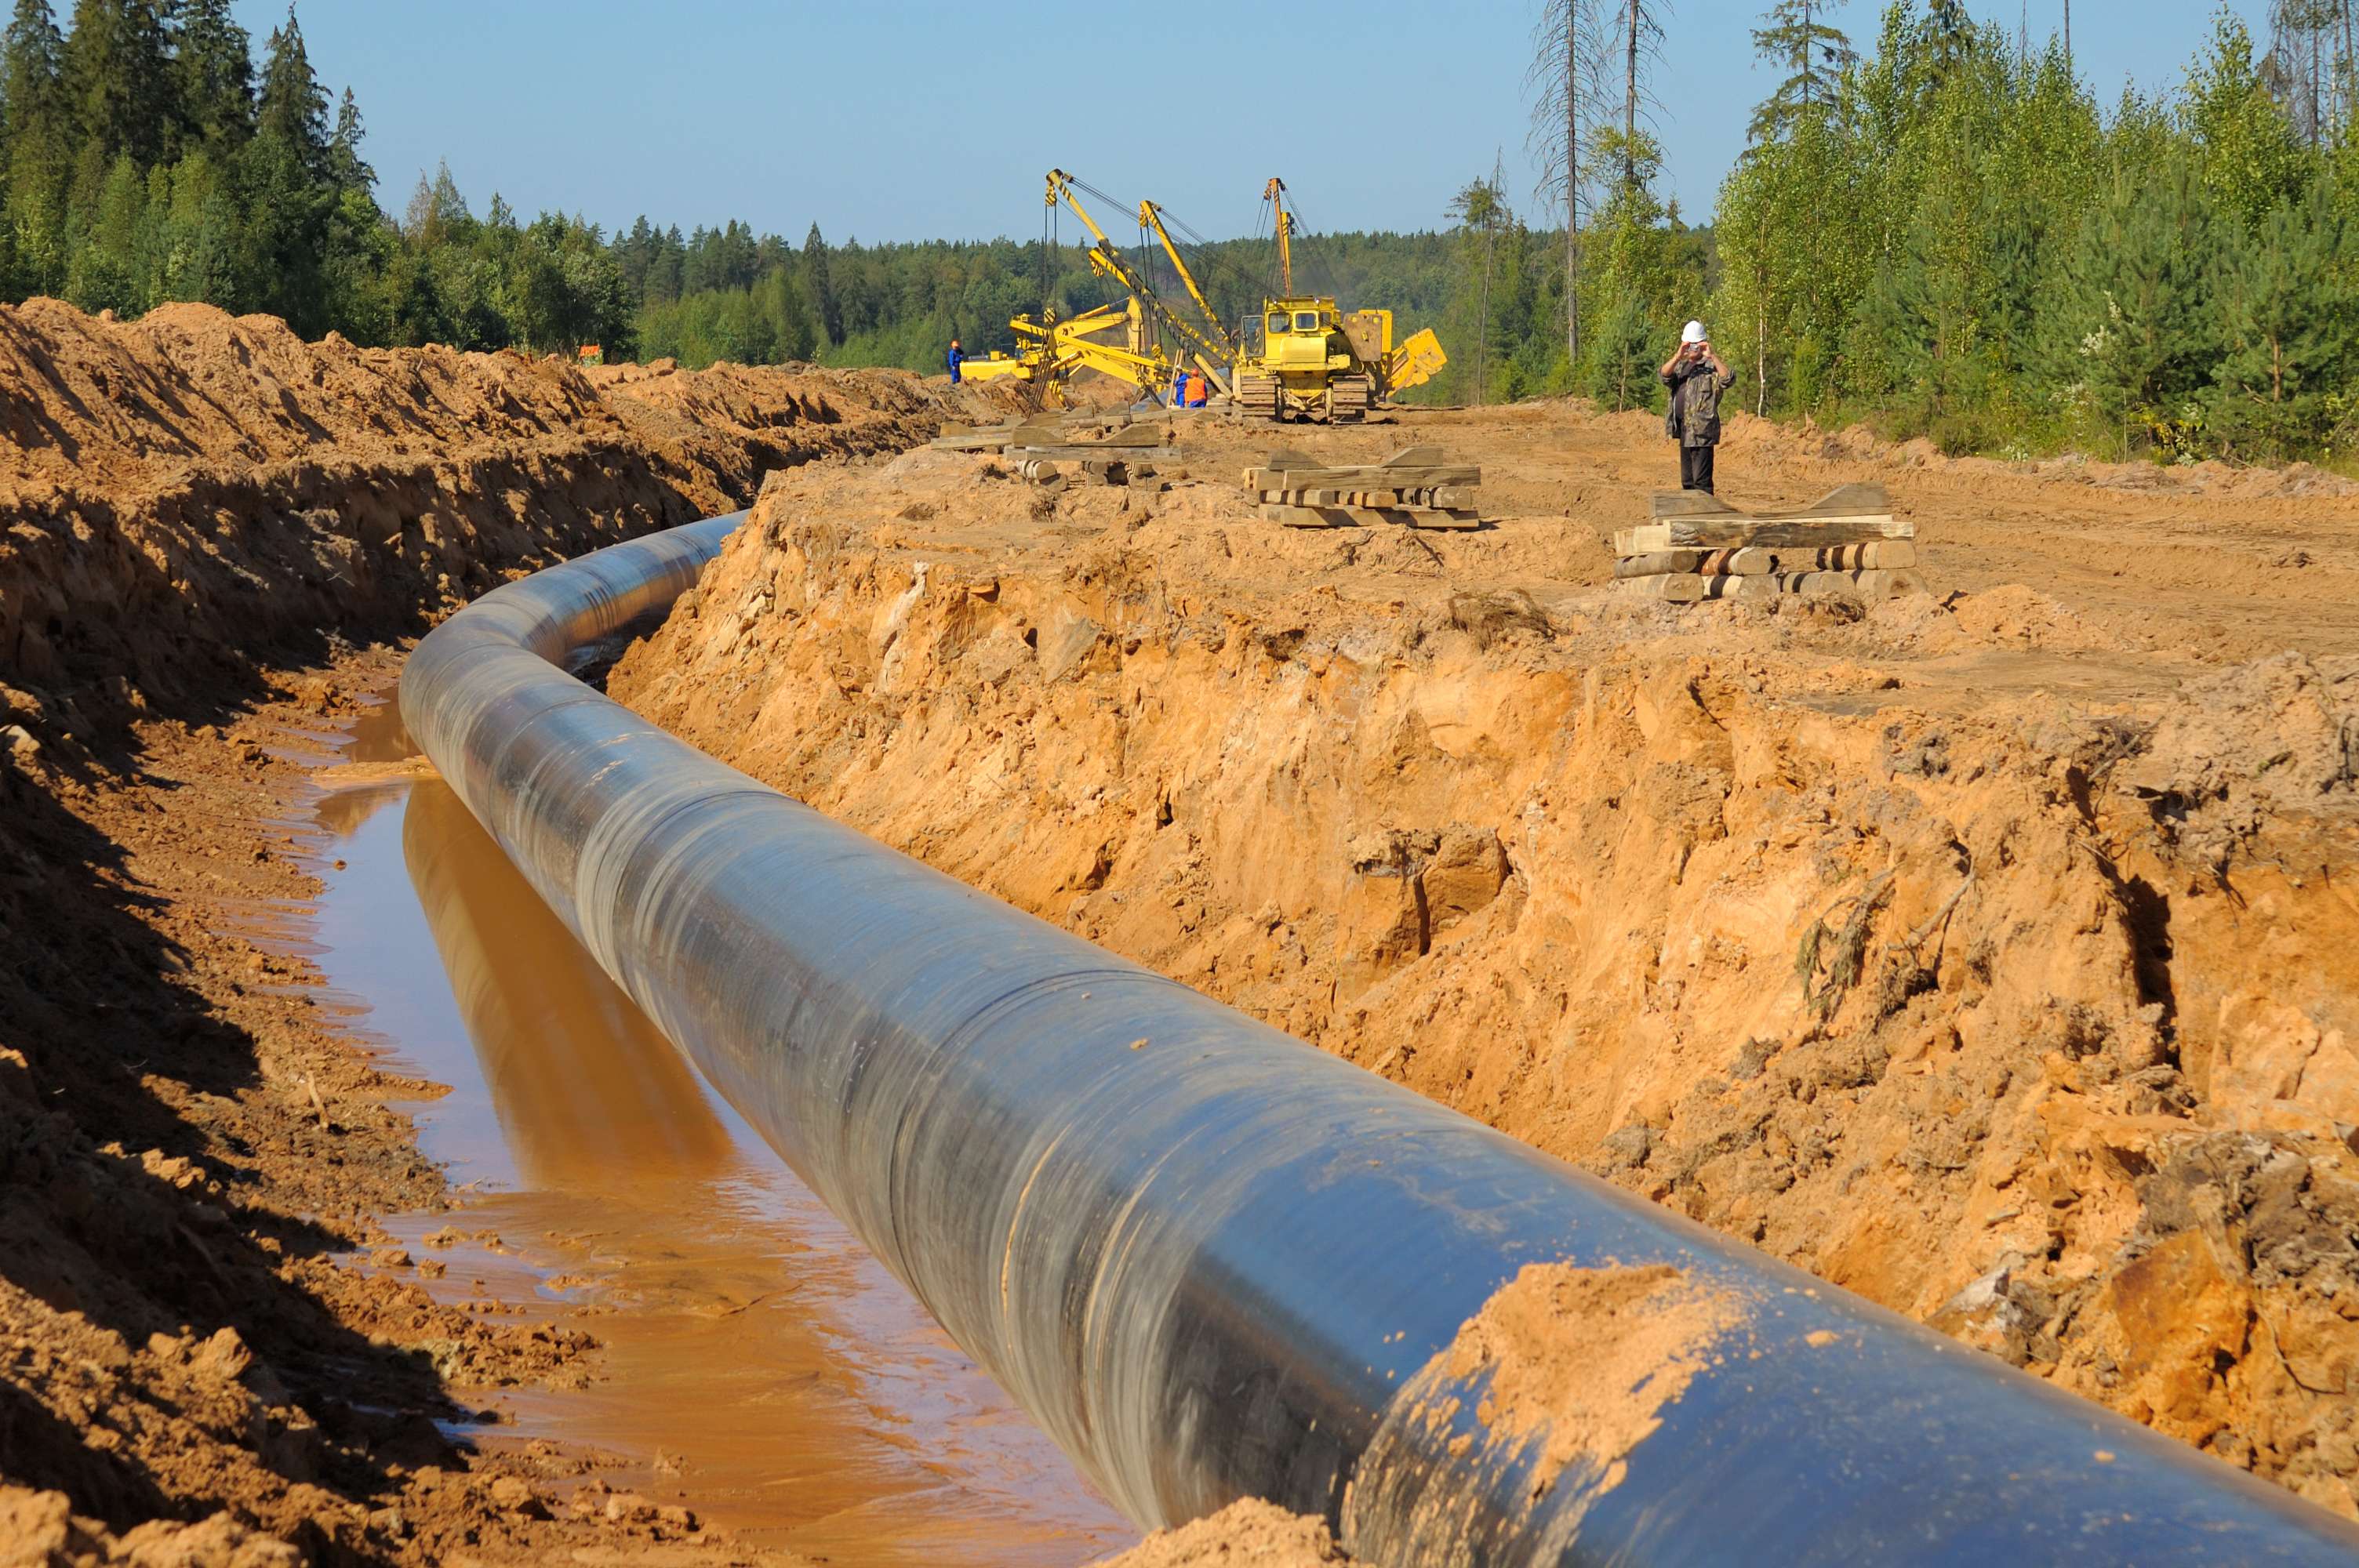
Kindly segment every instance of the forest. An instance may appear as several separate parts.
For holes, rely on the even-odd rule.
[[[1893,0],[1855,44],[1836,0],[1772,0],[1753,39],[1781,76],[1703,225],[1668,200],[1653,77],[1673,24],[1660,0],[1542,0],[1526,75],[1542,188],[1514,193],[1499,169],[1469,179],[1428,232],[1309,233],[1297,242],[1297,286],[1439,329],[1452,362],[1419,398],[1475,403],[1577,392],[1613,408],[1656,405],[1655,368],[1685,319],[1701,316],[1740,375],[1734,399],[1772,417],[1872,422],[1957,450],[2336,460],[2359,442],[2359,194],[2351,0],[2276,0],[2266,39],[2223,9],[2205,23],[2180,82],[2105,102],[2074,69],[2069,28],[2042,39],[1974,22],[1959,0]],[[127,318],[175,299],[279,315],[305,335],[562,353],[595,342],[610,356],[934,367],[952,334],[974,352],[1012,346],[1007,318],[1049,304],[1067,314],[1111,297],[1065,232],[979,242],[830,243],[815,222],[799,243],[734,220],[682,231],[641,218],[611,232],[576,213],[522,218],[495,193],[478,212],[444,169],[421,178],[398,213],[381,207],[353,95],[331,96],[310,64],[295,11],[255,49],[224,0],[75,0],[62,28],[49,0],[16,0],[0,49],[0,297],[48,295]],[[1250,311],[1275,275],[1275,244],[1263,236],[1188,242],[1223,315]],[[1134,259],[1158,276],[1162,258],[1144,243]]]

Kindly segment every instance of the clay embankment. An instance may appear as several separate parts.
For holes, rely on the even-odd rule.
[[[1419,420],[1412,430],[1305,438],[1363,462],[1404,440],[1440,439],[1484,463],[1497,528],[1473,535],[1283,531],[1252,520],[1232,481],[1043,498],[980,460],[927,451],[854,477],[784,477],[663,630],[626,656],[609,689],[698,745],[927,860],[1451,1105],[2349,1515],[2359,1469],[2359,909],[2351,892],[2359,797],[2359,658],[2320,650],[2266,657],[2268,580],[2226,571],[2213,600],[2067,567],[2040,590],[1985,584],[1991,511],[2122,506],[2086,474],[1922,465],[1931,576],[1978,591],[1856,611],[1721,605],[1683,612],[1607,605],[1601,535],[1640,509],[1634,477],[1661,456],[1618,422],[1560,407]],[[2212,496],[2173,524],[2162,570],[2238,556],[2255,535],[2338,535],[2348,501],[2283,496],[2258,530],[2216,523],[2266,508]],[[1770,468],[1788,492],[1888,453],[1831,460],[1812,445]],[[1200,474],[1242,466],[1234,438],[1191,427],[1183,449]],[[2274,610],[2309,647],[2319,624],[2289,576]],[[2211,638],[2173,615],[2214,616],[2219,596],[2250,603]]]
[[[208,306],[168,306],[130,325],[102,322],[49,300],[0,312],[0,682],[60,702],[59,723],[195,696],[217,675],[241,676],[266,653],[312,658],[375,634],[418,628],[421,616],[479,594],[509,571],[741,504],[767,469],[901,449],[939,424],[937,402],[906,374],[737,369],[619,378],[603,394],[571,367],[505,354],[358,350],[334,337],[309,345],[272,318],[232,318]]]
[[[908,376],[767,371],[661,378],[602,393],[571,369],[507,357],[301,344],[277,322],[179,306],[120,326],[42,301],[0,313],[0,1537],[33,1560],[222,1563],[535,1561],[652,1548],[679,1562],[766,1561],[657,1509],[575,1498],[587,1462],[549,1447],[470,1459],[459,1436],[473,1415],[446,1387],[579,1383],[597,1364],[588,1339],[521,1316],[440,1303],[397,1271],[354,1269],[353,1252],[386,1240],[375,1217],[451,1201],[393,1101],[432,1091],[372,1066],[321,998],[310,965],[253,933],[292,930],[318,885],[288,862],[301,827],[281,809],[301,770],[269,752],[288,728],[351,709],[349,687],[390,677],[395,655],[347,645],[406,633],[515,569],[744,501],[763,468],[897,449],[931,432],[937,404]]]

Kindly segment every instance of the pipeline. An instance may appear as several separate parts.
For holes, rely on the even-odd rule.
[[[1042,1425],[1114,1504],[1145,1527],[1192,1519],[1248,1494],[1328,1518],[1364,1561],[1501,1564],[2351,1563],[2359,1531],[2310,1505],[1636,1197],[957,882],[708,758],[563,673],[565,661],[671,603],[744,517],[740,513],[606,549],[492,591],[424,639],[400,685],[406,723],[464,802],[606,971],[940,1322]],[[1525,1442],[1485,1426],[1492,1373],[1444,1355],[1462,1324],[1529,1263],[1601,1270],[1666,1266],[1736,1314],[1684,1368],[1685,1389],[1604,1452],[1575,1432]]]

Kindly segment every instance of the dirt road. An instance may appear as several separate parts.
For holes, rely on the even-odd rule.
[[[1846,481],[1882,480],[1918,523],[1935,595],[1876,607],[1640,606],[1607,599],[1608,532],[1639,519],[1669,457],[1655,422],[1560,404],[1410,416],[1386,428],[1288,432],[1287,444],[1350,463],[1422,441],[1483,464],[1489,529],[1287,531],[1256,518],[1236,477],[1268,442],[1205,418],[1176,426],[1179,486],[1041,493],[984,459],[926,451],[859,474],[786,476],[661,633],[625,657],[610,689],[679,734],[896,846],[1431,1096],[2349,1515],[2359,1474],[2359,622],[2343,552],[2359,501],[2332,475],[1982,463],[1736,420],[1720,468],[1734,500],[1799,503]]]

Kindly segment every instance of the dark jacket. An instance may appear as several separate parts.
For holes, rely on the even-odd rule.
[[[1720,397],[1734,384],[1734,370],[1714,371],[1709,360],[1681,365],[1661,374],[1661,379],[1672,391],[1666,416],[1666,435],[1684,447],[1715,446],[1721,437]]]

